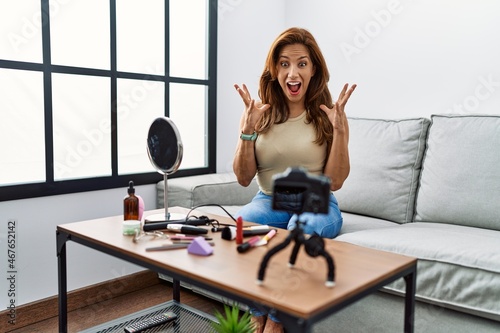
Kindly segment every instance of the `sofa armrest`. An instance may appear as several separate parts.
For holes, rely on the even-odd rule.
[[[216,173],[211,174],[183,177],[168,179],[168,192],[167,197],[169,207],[180,206],[180,207],[191,208],[199,205],[210,204],[216,204],[224,206],[240,206],[249,203],[258,191],[258,186],[255,178],[248,187],[241,186],[237,181],[234,173]],[[164,208],[164,181],[157,182],[157,208]]]

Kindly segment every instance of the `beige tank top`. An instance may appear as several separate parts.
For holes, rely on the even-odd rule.
[[[285,123],[273,125],[270,130],[265,133],[259,135],[255,144],[255,151],[257,162],[257,180],[260,187],[261,191],[268,195],[272,195],[273,175],[284,172],[289,167],[300,166],[306,168],[312,174],[319,175],[323,173],[323,169],[326,162],[327,152],[327,147],[326,143],[321,146],[314,142],[316,138],[316,133],[313,124],[306,124],[306,112],[304,111],[300,116],[288,119]]]

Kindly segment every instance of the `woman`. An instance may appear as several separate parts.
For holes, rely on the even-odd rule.
[[[260,79],[259,90],[260,101],[255,101],[245,85],[235,87],[244,102],[245,108],[240,121],[240,129],[241,133],[234,159],[233,168],[239,183],[244,186],[248,186],[256,174],[259,187],[259,191],[250,203],[243,207],[238,213],[244,220],[281,228],[294,228],[298,217],[288,212],[272,210],[272,179],[275,174],[281,173],[291,166],[302,166],[311,174],[322,174],[331,178],[331,190],[335,191],[341,188],[350,171],[348,147],[349,133],[348,123],[344,108],[356,85],[344,85],[337,102],[333,102],[328,88],[329,72],[324,58],[315,39],[307,30],[299,28],[290,28],[279,35],[272,45],[267,57],[265,67]],[[335,195],[330,193],[329,214],[302,213],[300,219],[306,223],[303,228],[306,234],[317,234],[323,237],[332,238],[338,234],[342,225],[342,218]],[[266,322],[266,314],[253,310],[254,320],[258,327],[257,332],[284,332],[281,326],[273,316]]]

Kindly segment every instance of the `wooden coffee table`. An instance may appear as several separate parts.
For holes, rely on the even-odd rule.
[[[267,250],[281,242],[288,235],[288,231],[280,229],[278,233],[267,246],[254,248],[243,254],[237,252],[235,242],[221,239],[220,234],[209,231],[215,242],[213,255],[207,256],[199,256],[190,254],[184,249],[155,252],[146,252],[146,248],[163,244],[166,240],[157,240],[133,243],[132,236],[122,236],[122,216],[64,224],[57,227],[58,270],[59,286],[59,332],[67,332],[67,287],[66,264],[66,241],[73,241],[116,257],[172,277],[174,281],[174,300],[180,301],[179,281],[183,281],[241,303],[270,310],[278,317],[289,332],[311,332],[313,324],[354,302],[378,290],[384,286],[400,278],[405,278],[406,288],[404,327],[404,332],[413,332],[417,259],[392,253],[370,249],[347,243],[325,239],[326,249],[333,257],[336,267],[336,285],[332,288],[326,288],[327,266],[323,257],[310,258],[301,248],[295,267],[289,269],[287,265],[293,245],[291,245],[271,258],[266,273],[263,285],[256,285],[257,274],[260,263]],[[223,223],[233,223],[230,218],[209,214],[194,213],[198,215],[207,215]],[[187,213],[188,209],[173,207],[170,212]],[[162,209],[145,213],[145,215],[162,213]]]

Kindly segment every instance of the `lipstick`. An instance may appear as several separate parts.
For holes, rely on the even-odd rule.
[[[261,238],[258,236],[254,236],[247,241],[237,246],[237,250],[239,253],[243,253],[250,249],[250,248],[255,247],[255,243],[256,245],[260,240]]]
[[[237,218],[236,225],[236,244],[242,244],[243,242],[243,221],[241,216]]]

